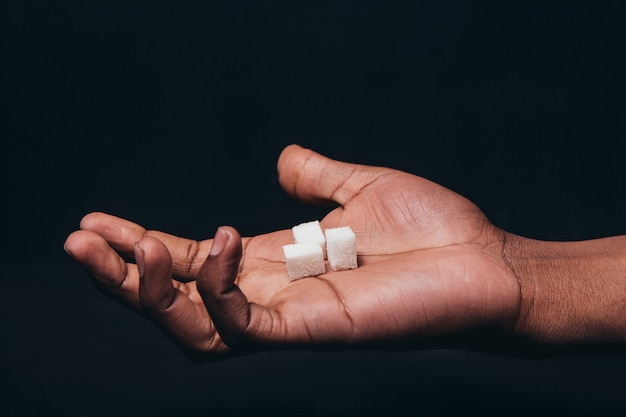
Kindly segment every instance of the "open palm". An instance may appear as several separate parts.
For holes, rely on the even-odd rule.
[[[474,204],[452,191],[419,177],[391,169],[351,164],[333,160],[293,144],[282,152],[278,165],[281,184],[290,195],[309,203],[331,202],[338,205],[321,222],[322,228],[348,225],[355,231],[359,266],[356,270],[334,272],[328,268],[325,274],[291,282],[287,276],[282,246],[293,241],[290,229],[242,239],[233,227],[221,227],[212,240],[197,242],[154,231],[147,231],[134,223],[101,213],[90,214],[81,221],[81,229],[67,238],[66,249],[88,272],[100,286],[123,302],[143,312],[186,351],[203,354],[273,346],[353,345],[360,343],[406,340],[461,331],[483,326],[506,326],[513,321],[519,308],[519,283],[501,255],[504,234],[492,225]],[[135,258],[136,264],[124,262],[120,255]]]

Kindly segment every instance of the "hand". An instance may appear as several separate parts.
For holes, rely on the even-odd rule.
[[[428,180],[392,169],[351,164],[333,160],[293,144],[284,150],[278,161],[279,181],[289,194],[307,203],[334,203],[338,205],[321,220],[322,228],[349,225],[355,231],[359,266],[356,270],[333,272],[289,282],[281,246],[292,242],[291,229],[242,239],[234,228],[225,226],[218,229],[213,239],[198,242],[143,228],[131,222],[101,213],[88,214],[81,222],[81,229],[68,236],[64,249],[81,264],[103,290],[151,319],[186,352],[205,355],[253,348],[340,345],[344,346],[400,340],[415,340],[481,328],[494,328],[512,332],[517,325],[521,305],[519,276],[503,255],[508,234],[494,227],[474,204],[457,194]],[[135,260],[134,264],[125,262],[122,257]]]

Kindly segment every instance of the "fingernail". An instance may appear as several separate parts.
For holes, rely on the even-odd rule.
[[[214,256],[218,255],[224,248],[229,237],[227,232],[223,228],[219,227],[216,232],[213,241],[211,249],[209,255]]]
[[[144,263],[145,255],[144,251],[140,248],[138,242],[136,242],[135,245],[135,257],[137,268],[138,268],[139,276],[143,278],[144,274]]]

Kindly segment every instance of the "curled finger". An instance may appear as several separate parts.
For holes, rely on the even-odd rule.
[[[250,303],[245,295],[235,283],[242,254],[242,244],[240,235],[234,228],[224,226],[217,229],[210,253],[200,270],[197,281],[198,289],[215,326],[222,339],[230,348],[241,347],[269,340],[272,333],[272,315],[269,310],[255,303]]]

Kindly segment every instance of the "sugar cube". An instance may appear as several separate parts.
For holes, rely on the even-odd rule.
[[[333,228],[326,229],[325,233],[327,250],[327,257],[331,268],[335,271],[353,269],[357,268],[357,258],[355,234],[349,226]]]
[[[303,243],[299,243],[284,245],[283,250],[285,257],[288,276],[291,281],[306,277],[319,275],[325,272],[325,265],[322,251],[318,243],[308,242]]]
[[[322,231],[319,221],[315,220],[310,222],[302,223],[296,226],[292,227],[292,231],[295,243],[303,243],[308,242],[317,243],[322,250],[324,260],[326,257],[326,244],[324,234]]]

